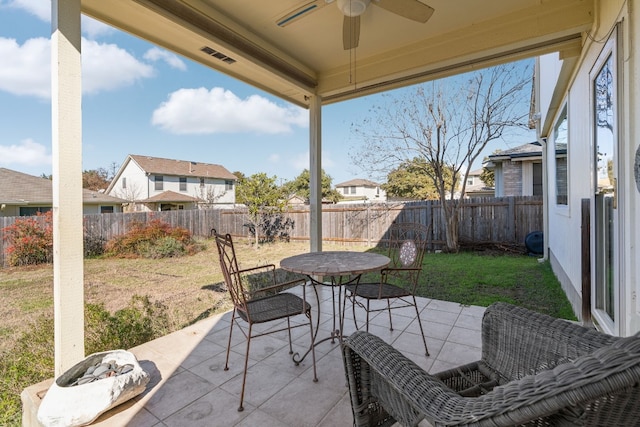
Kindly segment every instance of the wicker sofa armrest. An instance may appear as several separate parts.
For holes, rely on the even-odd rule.
[[[486,309],[482,323],[482,361],[500,376],[500,383],[504,383],[551,368],[590,353],[597,349],[611,344],[616,338],[565,320],[556,318],[520,307],[504,303],[494,303]]]
[[[462,397],[434,376],[429,374],[399,352],[376,336],[362,331],[353,334],[344,343],[343,352],[356,426],[375,425],[391,425],[394,419],[406,426],[415,426],[424,417],[436,426],[472,425],[477,426],[510,426],[523,424],[533,420],[542,420],[556,426],[560,420],[567,425],[602,425],[603,420],[615,420],[623,425],[634,424],[640,416],[640,407],[637,403],[640,393],[640,337],[619,338],[613,344],[582,357],[571,363],[565,363],[553,369],[496,387],[488,393],[478,397]],[[380,419],[388,418],[388,424],[374,424],[368,411]]]

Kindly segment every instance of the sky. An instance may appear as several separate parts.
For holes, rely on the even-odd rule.
[[[308,111],[251,86],[84,16],[82,20],[82,57],[83,171],[121,165],[129,154],[220,164],[230,171],[250,175],[263,172],[279,181],[292,180],[309,167],[309,115]],[[52,162],[51,131],[51,4],[50,0],[0,0],[0,166],[37,176],[51,174]],[[322,111],[322,166],[335,185],[356,178],[373,179],[380,182],[380,177],[371,177],[354,165],[351,158],[359,143],[351,127],[365,119],[371,108],[384,102],[379,94],[354,100],[325,106]],[[510,137],[508,141],[498,141],[487,147],[487,153],[535,141],[535,133],[527,132]],[[400,95],[404,89],[399,89],[391,96]]]

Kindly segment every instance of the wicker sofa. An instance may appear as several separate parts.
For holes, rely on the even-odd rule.
[[[640,335],[624,338],[614,337],[562,320],[504,303],[496,303],[487,308],[482,321],[482,359],[476,362],[433,375],[429,374],[378,337],[363,331],[354,333],[343,342],[343,354],[355,426],[389,426],[398,421],[400,425],[415,426],[424,418],[435,426],[503,426],[526,425],[579,426],[625,426],[640,425]]]

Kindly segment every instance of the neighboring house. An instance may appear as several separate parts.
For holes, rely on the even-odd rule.
[[[581,49],[546,54],[536,59],[534,118],[544,160],[546,182],[545,195],[545,254],[577,314],[587,319],[592,316],[595,324],[607,333],[624,336],[640,332],[640,166],[640,95],[638,73],[640,61],[640,16],[637,12],[637,2],[612,0],[593,2],[595,22],[585,35]]]
[[[344,198],[337,203],[361,203],[366,201],[371,202],[386,202],[386,192],[380,188],[380,185],[372,181],[361,179],[354,179],[336,185],[335,188]]]
[[[235,203],[235,186],[238,178],[221,165],[170,159],[139,155],[128,155],[107,189],[106,193],[129,200],[130,205],[127,210],[140,211],[155,211],[223,207],[233,207]]]
[[[46,212],[52,209],[53,202],[52,181],[48,179],[30,175],[0,167],[0,217],[28,216]],[[126,200],[110,196],[106,194],[86,189],[83,189],[83,214],[122,212],[122,207]]]
[[[538,141],[530,143],[489,155],[485,165],[488,169],[493,169],[495,178],[495,197],[510,196],[520,196],[543,195],[542,146]]]
[[[481,168],[469,172],[465,189],[465,198],[482,197],[494,197],[494,188],[487,186],[485,182],[480,178],[483,172],[483,168]]]
[[[293,195],[288,196],[287,203],[290,206],[295,206],[306,205],[308,204],[308,200],[296,194],[291,194]]]

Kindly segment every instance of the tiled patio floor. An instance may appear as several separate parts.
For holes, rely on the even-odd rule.
[[[237,411],[241,386],[245,341],[238,329],[234,329],[234,338],[229,371],[224,371],[225,353],[231,313],[226,313],[202,321],[184,329],[145,344],[131,350],[152,377],[145,393],[100,417],[94,425],[103,426],[226,426],[300,427],[305,426],[351,426],[352,420],[339,344],[327,341],[316,346],[318,382],[314,384],[310,354],[298,367],[292,364],[285,332],[252,339],[244,411]],[[372,319],[370,330],[392,344],[421,366],[432,373],[478,359],[480,355],[480,326],[484,308],[428,299],[420,299],[421,314],[431,357],[425,357],[417,325],[409,309],[395,310],[393,333],[388,327],[388,317],[383,313]],[[318,339],[328,336],[332,326],[332,300],[330,287],[319,287],[321,318]],[[294,351],[303,351],[309,342],[308,328],[299,328],[294,331]],[[347,333],[355,329],[349,306],[345,328]],[[314,301],[313,287],[306,286],[307,300]],[[362,312],[357,318],[365,318]]]

